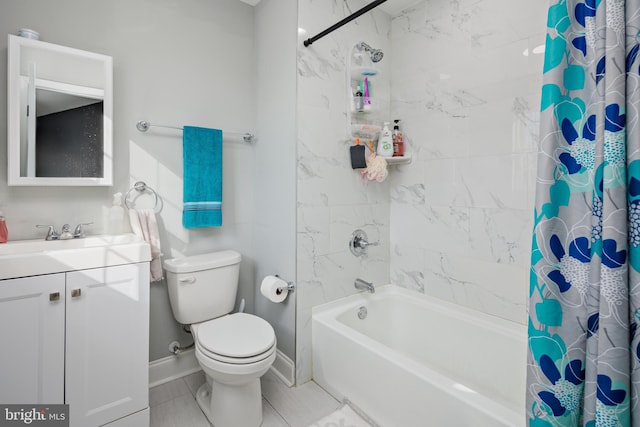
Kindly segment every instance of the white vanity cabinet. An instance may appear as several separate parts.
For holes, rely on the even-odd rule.
[[[0,336],[4,350],[0,352],[0,402],[7,404],[45,403],[58,404],[64,403],[65,303],[65,273],[4,280],[0,281]]]
[[[129,264],[12,279],[0,280],[0,337],[5,348],[0,354],[0,402],[25,404],[42,403],[69,403],[70,427],[117,426],[148,426],[149,262]]]

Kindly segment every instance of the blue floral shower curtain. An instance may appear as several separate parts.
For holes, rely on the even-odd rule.
[[[638,125],[640,102],[640,0],[552,0],[549,8],[541,108],[541,151],[539,155],[529,303],[529,347],[527,377],[527,417],[529,426],[640,426],[640,409],[638,399],[640,368],[640,216],[640,132]]]

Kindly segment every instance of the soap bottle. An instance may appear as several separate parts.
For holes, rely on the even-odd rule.
[[[117,234],[121,234],[123,231],[123,226],[124,210],[122,206],[122,193],[117,193],[113,195],[112,205],[109,209],[107,221],[107,228],[108,234],[114,235]]]
[[[384,122],[384,125],[380,137],[378,141],[377,152],[378,155],[384,157],[393,157],[393,143],[392,134],[389,128],[389,122]]]
[[[2,243],[6,243],[8,239],[8,228],[7,230],[6,220],[1,211],[0,212],[0,244]]]
[[[399,119],[394,120],[393,141],[393,157],[400,157],[404,156],[404,146],[403,135],[399,128]]]

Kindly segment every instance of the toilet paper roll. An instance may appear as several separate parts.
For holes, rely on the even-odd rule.
[[[275,303],[279,303],[285,300],[288,294],[287,283],[283,280],[277,277],[273,276],[266,276],[263,280],[261,286],[261,294],[271,301]]]

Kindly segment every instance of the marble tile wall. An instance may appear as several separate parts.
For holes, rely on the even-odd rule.
[[[543,57],[539,52],[545,38],[546,3],[523,0],[429,0],[402,12],[392,20],[391,33],[392,70],[391,75],[392,111],[395,118],[401,118],[408,150],[415,156],[411,165],[397,167],[390,179],[390,240],[391,282],[518,322],[525,323],[529,268],[530,236],[532,227],[540,92]]]
[[[525,320],[536,164],[539,100],[543,55],[539,53],[545,37],[546,4],[521,0],[425,0],[393,17],[377,9],[306,48],[301,43],[369,2],[356,0],[298,1],[299,44],[298,53],[297,302],[296,364],[298,384],[311,377],[310,338],[310,313],[314,306],[354,293],[353,281],[357,276],[380,285],[388,281],[524,324]],[[349,91],[346,70],[350,47],[362,40],[385,51],[377,84],[390,92],[391,119],[399,118],[413,159],[412,164],[391,167],[389,180],[381,184],[364,184],[349,166],[346,98]],[[365,228],[371,240],[380,240],[382,245],[371,249],[367,258],[353,258],[346,245],[354,228]]]
[[[351,48],[361,40],[388,53],[390,46],[389,33],[391,20],[389,15],[377,10],[364,15],[308,47],[302,46],[302,41],[315,35],[367,4],[367,0],[351,0],[328,1],[299,0],[298,5],[298,24],[301,29],[298,46],[298,141],[297,200],[298,205],[297,228],[297,267],[296,374],[298,385],[311,378],[311,307],[357,292],[352,283],[359,277],[377,284],[389,283],[389,230],[390,190],[389,183],[363,182],[359,172],[352,170],[350,165],[349,146],[353,143],[347,131],[347,115],[349,86],[347,66]],[[348,243],[353,231],[358,228],[366,230],[370,241],[381,241],[380,246],[370,248],[368,256],[358,259],[349,252]],[[391,62],[385,59],[380,64],[381,72],[375,83],[378,93],[388,92]],[[388,98],[381,102],[388,104]]]

